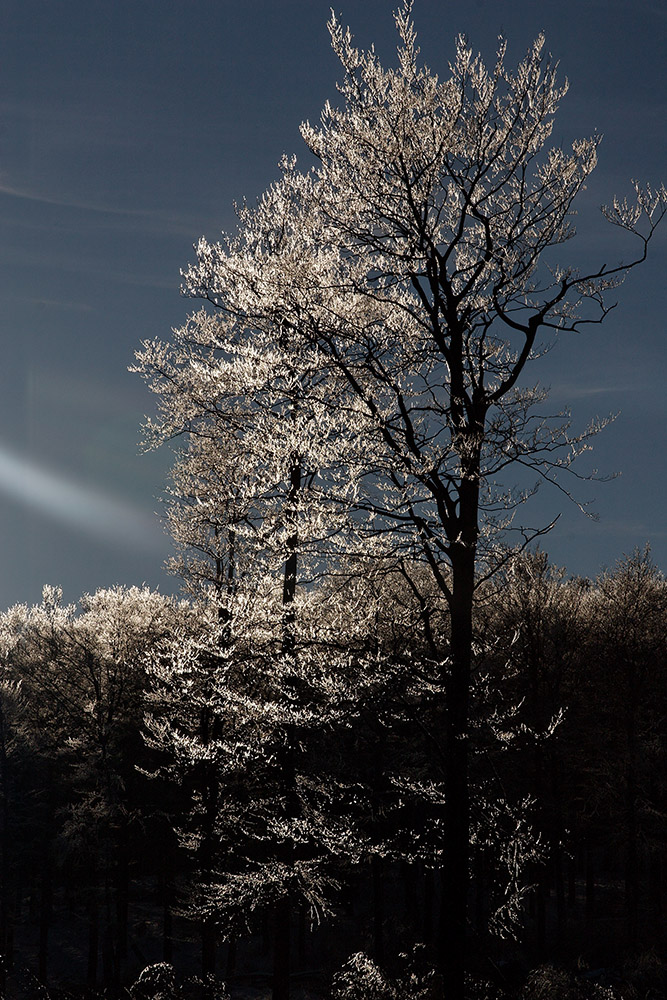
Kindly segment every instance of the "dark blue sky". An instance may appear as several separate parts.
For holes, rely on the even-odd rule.
[[[147,582],[168,591],[175,586],[161,568],[170,546],[154,515],[171,456],[139,454],[140,422],[153,403],[140,380],[126,371],[141,338],[164,337],[185,319],[190,304],[179,296],[179,269],[192,258],[192,243],[233,225],[232,201],[258,196],[274,177],[283,152],[305,155],[297,129],[301,119],[317,117],[326,98],[334,99],[338,68],[326,35],[330,0],[3,0],[0,10],[0,291],[2,334],[0,409],[0,609],[18,601],[38,601],[43,583],[62,584],[68,600],[101,586]],[[578,241],[563,250],[577,261],[601,265],[632,255],[633,247],[600,219],[596,208],[615,194],[628,195],[630,178],[665,181],[666,47],[667,6],[663,0],[479,0],[466,4],[416,0],[414,12],[425,62],[444,76],[460,30],[492,61],[499,32],[507,36],[514,64],[541,28],[572,85],[554,129],[555,142],[602,131],[601,162],[581,203]],[[619,480],[578,493],[596,497],[598,524],[569,508],[543,547],[570,571],[589,575],[650,540],[656,562],[667,569],[665,430],[667,412],[664,286],[667,226],[655,241],[650,261],[631,275],[607,324],[564,339],[533,371],[552,388],[554,406],[571,405],[577,427],[595,415],[621,411],[618,420],[597,439],[594,463],[603,472],[621,471]],[[374,41],[386,63],[396,52],[391,0],[341,1],[335,7],[363,47]],[[564,506],[560,495],[545,493],[533,509],[535,525]]]

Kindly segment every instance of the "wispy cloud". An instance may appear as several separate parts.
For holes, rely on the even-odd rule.
[[[0,100],[0,123],[4,134],[2,167],[0,171],[0,195],[13,200],[33,203],[94,215],[96,226],[111,227],[115,224],[151,232],[170,232],[190,235],[199,228],[196,219],[172,210],[171,174],[154,156],[158,136],[163,139],[170,126],[169,120],[143,111],[117,113],[94,104],[89,96],[63,106],[52,104],[47,100]],[[164,195],[163,206],[154,206],[161,189]],[[141,205],[142,194],[151,203]],[[133,165],[126,176],[124,167],[129,164]],[[135,166],[143,164],[138,174]]]
[[[597,385],[584,385],[564,382],[552,384],[550,388],[550,396],[570,400],[575,400],[622,394],[640,391],[641,387],[638,382],[633,382]]]
[[[89,312],[93,311],[93,307],[87,303],[75,301],[67,301],[39,298],[35,298],[33,301],[35,305],[46,308],[73,312]]]
[[[201,221],[184,216],[180,216],[163,209],[141,208],[130,208],[77,198],[66,195],[18,186],[11,183],[0,174],[0,194],[12,199],[36,203],[84,213],[91,213],[96,216],[95,227],[132,229],[150,233],[170,233],[195,238],[200,234]],[[51,228],[45,224],[44,226],[31,224],[30,228]],[[120,220],[123,226],[117,225]]]
[[[39,464],[0,445],[0,492],[88,536],[111,545],[120,545],[127,549],[160,554],[165,552],[165,540],[154,517],[125,500],[87,486]]]
[[[39,191],[16,187],[0,178],[0,193],[10,197],[49,205],[105,214],[119,215],[133,217],[144,217],[151,214],[144,210],[137,210],[122,208],[79,200],[65,196],[55,195]]]

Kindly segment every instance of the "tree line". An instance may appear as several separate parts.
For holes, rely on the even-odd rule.
[[[194,605],[139,588],[103,590],[65,607],[57,590],[46,588],[41,605],[13,607],[0,618],[3,672],[0,708],[0,939],[5,971],[28,965],[39,979],[73,989],[129,986],[146,966],[169,962],[180,974],[235,982],[255,972],[274,982],[292,954],[292,976],[317,969],[321,985],[337,973],[338,995],[360,996],[364,976],[400,977],[400,960],[433,967],[447,899],[441,872],[443,789],[433,778],[433,757],[443,753],[437,672],[428,666],[418,601],[399,575],[373,576],[371,569],[351,587],[323,585],[311,613],[329,639],[330,670],[310,660],[302,675],[276,658],[283,637],[267,634],[225,659],[219,636],[226,625]],[[665,753],[667,585],[645,551],[624,559],[596,580],[569,579],[539,551],[518,558],[482,592],[474,617],[475,659],[471,720],[471,790],[470,972],[508,990],[515,972],[554,962],[612,969],[645,985],[659,984],[667,876]],[[449,640],[444,617],[436,638],[446,650]]]

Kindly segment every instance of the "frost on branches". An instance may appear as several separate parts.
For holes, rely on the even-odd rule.
[[[330,671],[324,702],[305,690],[335,662],[308,607],[317,605],[318,580],[352,581],[356,572],[399,575],[417,610],[418,646],[435,669],[434,687],[443,772],[424,776],[442,790],[441,877],[447,905],[442,923],[441,957],[452,996],[463,990],[471,819],[469,776],[471,695],[474,654],[473,608],[476,590],[511,556],[508,531],[518,531],[522,548],[539,533],[523,528],[517,513],[533,491],[507,488],[507,469],[518,466],[570,494],[563,476],[602,424],[573,434],[567,414],[544,416],[545,389],[524,380],[528,369],[552,339],[605,319],[612,305],[607,296],[641,260],[667,207],[667,192],[637,185],[633,202],[615,199],[604,215],[635,242],[628,263],[578,272],[565,261],[563,247],[574,235],[573,206],[596,163],[600,137],[576,140],[569,149],[549,146],[555,114],[566,91],[540,36],[514,71],[507,66],[504,40],[490,68],[459,37],[450,70],[442,80],[420,63],[409,1],[394,16],[399,36],[398,65],[385,70],[374,49],[361,52],[333,16],[328,28],[343,71],[337,104],[326,104],[319,125],[303,124],[302,136],[318,164],[305,174],[285,158],[280,178],[256,204],[239,206],[237,231],[213,244],[202,238],[184,278],[185,292],[214,306],[194,313],[170,344],[145,343],[137,365],[159,397],[159,416],[147,431],[155,443],[185,434],[168,503],[168,523],[183,554],[180,569],[194,594],[213,598],[224,633],[212,655],[221,659],[212,676],[242,673],[241,694],[226,683],[224,697],[253,698],[240,713],[223,706],[218,717],[269,720],[281,733],[285,804],[300,786],[293,765],[303,721],[288,714],[316,702],[325,719],[342,700]],[[296,846],[306,805],[285,805],[280,821],[293,831],[282,840]],[[227,720],[200,745],[205,758],[227,735]]]

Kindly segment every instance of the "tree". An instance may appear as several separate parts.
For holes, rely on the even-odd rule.
[[[146,677],[143,662],[145,651],[172,628],[180,613],[175,602],[145,588],[112,588],[82,597],[79,607],[63,604],[59,588],[45,587],[41,606],[16,605],[0,617],[3,667],[7,680],[19,684],[25,704],[22,723],[30,731],[26,741],[37,760],[27,797],[36,799],[37,813],[32,822],[33,836],[39,856],[32,866],[39,875],[40,915],[39,976],[46,980],[48,943],[57,852],[85,904],[89,921],[88,979],[92,985],[96,982],[99,946],[99,903],[104,900],[106,916],[102,946],[106,981],[118,980],[127,956],[128,896],[133,821],[140,809],[136,765],[141,747],[140,730]]]
[[[572,783],[563,779],[569,761],[567,751],[570,741],[577,747],[582,739],[581,732],[571,733],[570,708],[577,702],[576,679],[577,652],[582,645],[585,628],[582,609],[588,593],[588,582],[579,579],[565,580],[565,570],[551,565],[546,554],[539,549],[516,557],[490,585],[490,593],[477,611],[477,628],[495,637],[495,680],[502,671],[504,689],[522,704],[521,720],[531,737],[527,742],[526,753],[497,764],[506,785],[519,785],[536,800],[536,822],[548,852],[549,865],[539,864],[533,872],[535,921],[537,954],[543,955],[546,944],[546,903],[551,875],[556,884],[558,932],[563,932],[565,916],[563,865],[564,848],[573,846],[566,843],[566,828],[571,827],[566,790]],[[555,728],[555,739],[545,740],[544,735]]]
[[[24,855],[19,846],[25,839],[26,830],[31,828],[29,810],[26,811],[20,772],[25,772],[30,756],[28,728],[23,724],[24,707],[20,683],[8,677],[4,662],[6,636],[0,627],[0,775],[0,991],[5,991],[7,973],[13,961],[13,901],[17,896],[18,869],[24,865]]]
[[[296,352],[279,327],[245,328],[224,316],[198,312],[175,335],[173,344],[145,343],[137,366],[160,396],[159,419],[146,428],[151,444],[188,435],[173,471],[167,518],[181,555],[173,564],[200,605],[208,628],[190,642],[181,637],[155,658],[155,711],[148,728],[151,745],[167,754],[166,773],[186,777],[193,787],[193,811],[182,838],[197,850],[198,864],[190,910],[203,926],[203,972],[214,971],[216,925],[229,938],[258,911],[274,908],[274,998],[288,996],[291,915],[295,902],[325,910],[333,883],[329,872],[341,821],[325,823],[321,812],[330,794],[320,752],[318,782],[313,778],[315,730],[323,742],[339,711],[335,702],[345,700],[348,652],[331,648],[331,629],[311,585],[321,571],[321,546],[339,532],[338,519],[321,485],[320,470],[338,462],[331,440],[336,436],[337,413],[328,383],[319,382],[316,352]]]
[[[600,575],[587,601],[585,638],[580,650],[579,679],[583,688],[581,712],[590,731],[588,752],[580,771],[584,782],[583,809],[606,833],[601,839],[617,857],[624,881],[625,944],[631,952],[660,933],[661,894],[663,889],[665,790],[662,776],[665,771],[665,676],[667,640],[667,583],[645,549],[620,560],[613,569]]]
[[[216,244],[199,241],[196,262],[185,274],[186,292],[209,300],[235,327],[284,345],[292,357],[309,352],[314,367],[300,388],[302,407],[325,394],[324,413],[335,398],[341,461],[335,481],[324,466],[313,471],[313,483],[330,481],[327,502],[347,516],[336,542],[351,551],[394,562],[417,591],[409,566],[416,561],[427,566],[436,589],[435,605],[446,605],[449,618],[448,652],[440,659],[441,715],[445,746],[441,956],[450,995],[462,997],[469,879],[469,713],[473,641],[473,606],[476,588],[508,555],[498,540],[531,490],[516,492],[499,483],[513,465],[566,489],[560,478],[601,425],[573,435],[567,416],[545,417],[535,409],[546,397],[545,389],[520,385],[529,363],[540,355],[542,340],[604,319],[611,307],[605,296],[646,256],[648,244],[667,207],[667,191],[637,187],[634,202],[614,200],[606,218],[638,240],[638,254],[626,264],[581,272],[562,263],[553,253],[573,236],[572,206],[596,163],[599,137],[574,141],[570,151],[548,147],[554,116],[564,92],[540,36],[514,72],[506,66],[504,41],[490,70],[459,37],[450,76],[442,81],[419,63],[409,1],[395,15],[400,41],[397,69],[384,70],[375,51],[360,52],[334,17],[330,23],[332,43],[343,69],[340,106],[325,105],[320,127],[304,124],[301,135],[319,163],[305,175],[285,160],[282,177],[256,206],[239,209],[239,232]],[[424,629],[435,604],[429,591],[422,595]],[[215,386],[199,378],[201,393],[215,399]],[[337,553],[320,537],[322,561]],[[526,542],[536,535],[516,524]]]

